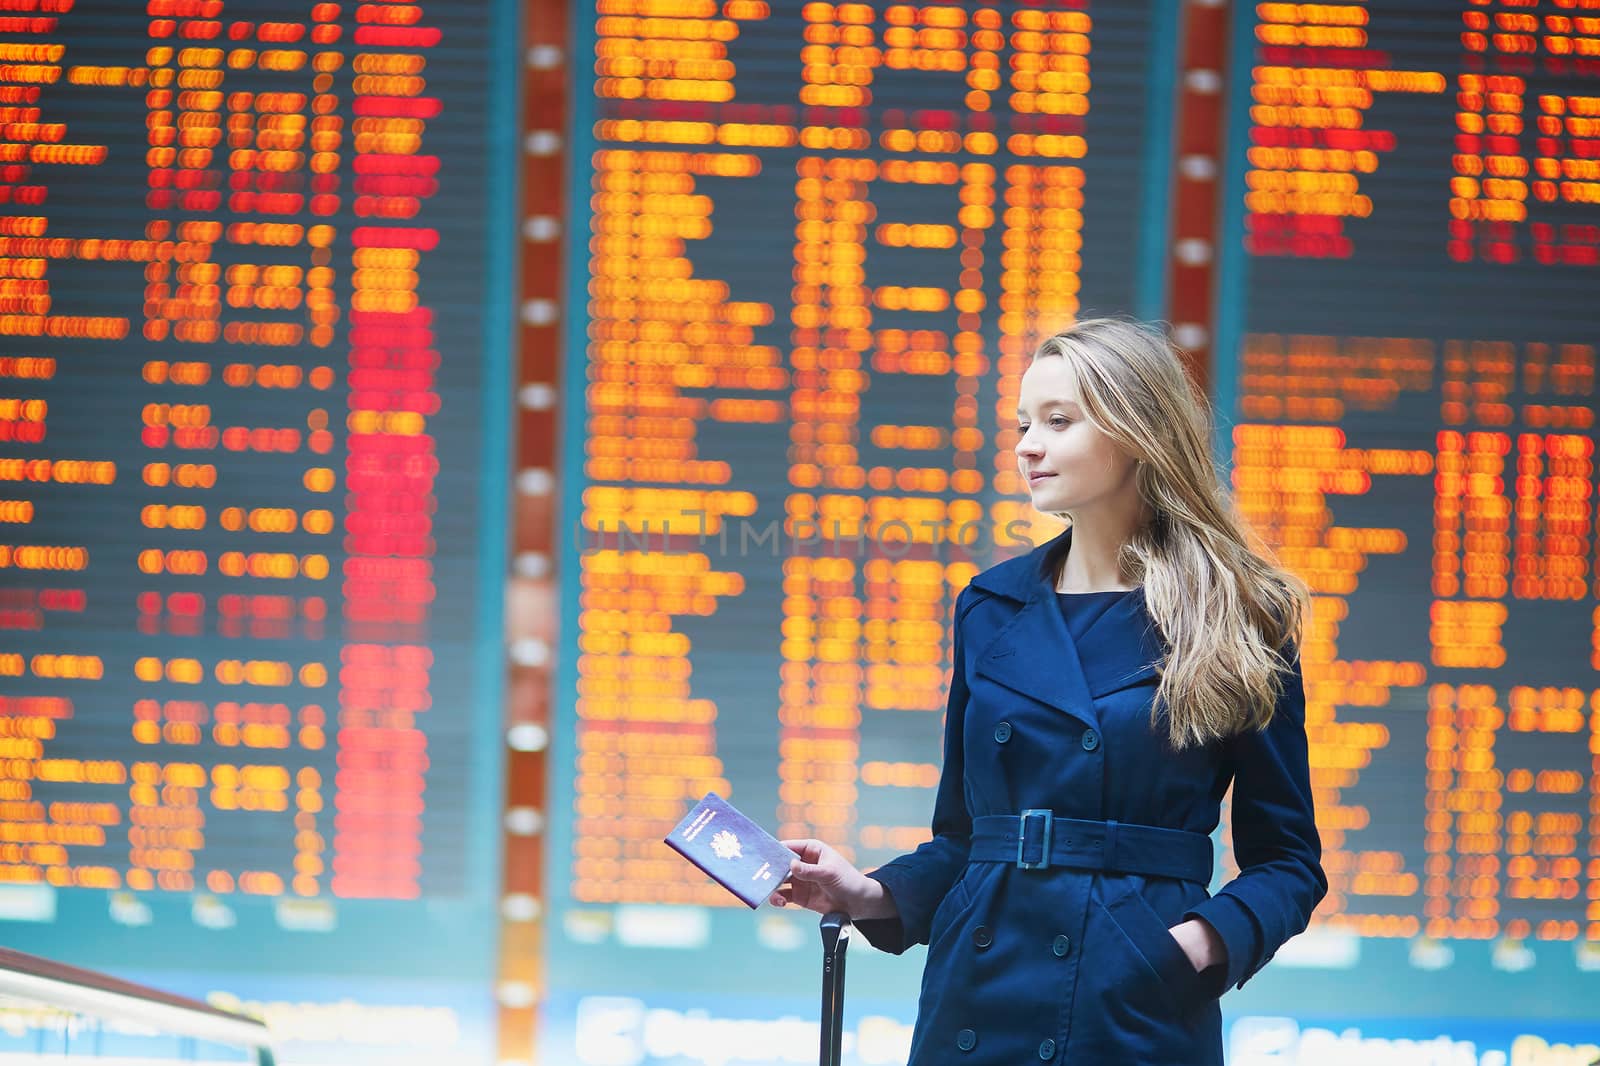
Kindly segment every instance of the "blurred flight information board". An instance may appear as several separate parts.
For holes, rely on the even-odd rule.
[[[873,866],[925,837],[948,670],[948,618],[955,598],[1008,521],[1014,550],[1035,531],[1012,457],[1017,387],[1032,336],[1086,312],[1130,308],[1138,293],[1152,19],[1145,4],[882,5],[681,2],[602,4],[576,28],[593,46],[595,80],[578,116],[593,153],[578,150],[573,203],[590,205],[586,239],[572,239],[574,285],[587,283],[587,317],[573,336],[569,381],[588,384],[583,423],[569,437],[575,624],[562,710],[572,714],[571,811],[554,843],[559,891],[578,904],[727,903],[731,898],[659,844],[694,798],[715,789],[781,834],[820,834]],[[620,542],[619,523],[648,538],[641,547]]]
[[[7,917],[33,917],[18,886],[113,890],[112,917],[138,926],[162,897],[194,899],[194,921],[221,929],[235,923],[234,901],[275,900],[280,925],[331,930],[339,923],[330,901],[461,900],[486,891],[495,774],[471,761],[498,714],[476,678],[486,426],[501,423],[484,400],[489,4],[291,4],[229,0],[16,0],[0,19],[0,752],[0,895]]]
[[[1223,307],[1236,364],[1217,368],[1231,408],[1233,481],[1246,514],[1318,594],[1304,655],[1313,768],[1331,887],[1318,921],[1362,936],[1414,938],[1413,960],[1426,965],[1435,939],[1494,940],[1496,962],[1515,970],[1536,941],[1573,942],[1582,969],[1600,969],[1600,582],[1596,569],[1595,369],[1600,311],[1600,4],[1468,3],[1261,5],[1236,38],[1244,55],[1235,109],[1240,137],[1231,208],[1242,215],[1242,241],[1229,249],[1237,279]]]
[[[686,807],[716,789],[780,834],[822,836],[868,869],[927,838],[948,682],[950,606],[975,571],[1059,528],[1034,514],[1014,473],[1016,383],[1034,342],[1077,315],[1160,312],[1177,5],[602,3],[575,23],[580,54],[569,277],[588,314],[569,333],[569,381],[585,383],[584,423],[568,426],[563,739],[552,830],[557,1039],[607,1060],[635,1039],[640,1059],[695,1058],[688,1038],[674,1052],[653,1050],[651,1033],[689,1033],[709,991],[729,1017],[772,1020],[787,1007],[749,995],[753,979],[767,992],[809,997],[813,971],[745,950],[753,936],[733,899],[659,845]],[[1311,932],[1281,952],[1271,975],[1224,1002],[1299,1018],[1307,1001],[1394,1012],[1394,976],[1454,966],[1458,978],[1415,987],[1405,1010],[1487,1018],[1572,1014],[1600,971],[1593,349],[1600,313],[1600,3],[1238,5],[1234,13],[1229,154],[1220,172],[1226,245],[1219,249],[1218,455],[1229,463],[1241,506],[1317,594],[1304,650],[1312,771],[1332,888]],[[866,955],[860,963],[878,997],[858,1033],[860,1062],[904,1056],[916,966]],[[812,944],[809,923],[790,914],[757,914],[753,939],[764,949]],[[684,967],[685,956],[641,949],[709,947],[716,967]]]

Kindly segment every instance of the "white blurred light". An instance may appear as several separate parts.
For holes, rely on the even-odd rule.
[[[548,555],[542,552],[531,551],[517,553],[513,561],[513,571],[517,577],[529,579],[538,579],[546,577],[551,572],[551,562]]]
[[[551,156],[560,151],[563,143],[561,136],[557,132],[550,130],[538,130],[527,133],[524,143],[525,150],[529,155],[538,156]]]
[[[518,666],[537,668],[546,666],[551,658],[549,645],[545,641],[534,638],[521,638],[512,642],[508,650],[509,657]]]
[[[551,471],[546,468],[528,468],[518,472],[516,479],[516,486],[519,493],[536,496],[547,495],[551,492],[554,486],[554,479]]]
[[[1324,970],[1337,969],[1346,970],[1355,968],[1361,960],[1361,937],[1351,932],[1332,929],[1311,928],[1293,937],[1278,948],[1274,956],[1274,964],[1290,968],[1308,968]]]
[[[507,743],[510,748],[519,752],[536,752],[544,750],[549,740],[548,732],[543,726],[536,723],[521,723],[510,728],[507,732]]]
[[[1215,159],[1209,156],[1200,154],[1186,154],[1180,158],[1179,165],[1180,173],[1187,179],[1197,181],[1209,181],[1215,178],[1217,170]]]
[[[1218,93],[1222,87],[1222,78],[1217,71],[1206,68],[1197,68],[1184,73],[1184,86],[1191,91],[1208,95]]]
[[[501,981],[497,987],[497,1000],[503,1006],[514,1009],[530,1008],[537,1000],[534,987],[527,982],[513,981]]]
[[[615,911],[617,940],[622,944],[635,947],[700,948],[708,945],[711,931],[710,909],[705,907],[626,904],[617,907]]]
[[[524,221],[522,229],[524,237],[528,240],[538,242],[547,242],[554,241],[561,234],[561,226],[559,220],[550,216],[531,216]]]
[[[559,318],[559,309],[555,301],[547,298],[536,298],[525,301],[522,306],[521,316],[524,323],[531,326],[546,326],[554,323]]]
[[[541,382],[524,384],[518,391],[518,402],[522,407],[532,410],[549,410],[555,406],[557,396],[557,392],[552,384]]]
[[[529,922],[537,920],[542,913],[542,905],[539,899],[531,894],[521,893],[512,893],[503,897],[501,903],[501,914],[504,920],[512,922]]]
[[[1210,261],[1212,253],[1212,247],[1210,242],[1199,238],[1186,238],[1176,242],[1174,246],[1174,253],[1177,259],[1186,265],[1193,266],[1202,265]]]
[[[563,60],[563,52],[561,48],[555,45],[546,43],[532,46],[528,49],[525,57],[527,66],[533,69],[552,69],[559,66]]]
[[[545,822],[542,812],[537,808],[526,806],[507,807],[503,815],[503,822],[506,833],[516,836],[534,836],[542,832]]]
[[[1173,339],[1180,348],[1191,349],[1205,346],[1209,340],[1209,332],[1204,326],[1193,323],[1182,323],[1176,325],[1173,330]]]

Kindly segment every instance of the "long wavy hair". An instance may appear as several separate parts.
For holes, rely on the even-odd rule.
[[[1157,327],[1121,318],[1084,319],[1041,343],[1032,358],[1063,357],[1075,374],[1086,419],[1136,459],[1136,484],[1144,505],[1142,523],[1122,547],[1118,559],[1124,581],[1143,585],[1145,601],[1165,646],[1152,717],[1159,729],[1163,717],[1174,750],[1265,727],[1270,722],[1310,600],[1306,583],[1252,548],[1246,525],[1221,481],[1212,451],[1209,406],[1189,378],[1176,348]]]

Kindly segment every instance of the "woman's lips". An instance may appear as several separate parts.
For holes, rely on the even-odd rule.
[[[1028,479],[1031,484],[1047,478],[1055,476],[1053,473],[1036,473],[1028,475]]]

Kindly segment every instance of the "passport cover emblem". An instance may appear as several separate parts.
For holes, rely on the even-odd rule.
[[[714,835],[711,840],[711,848],[718,858],[729,859],[742,857],[738,838],[733,833],[723,830]]]

